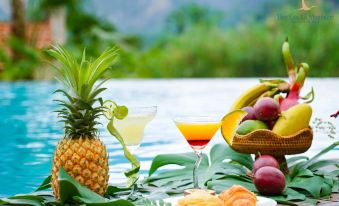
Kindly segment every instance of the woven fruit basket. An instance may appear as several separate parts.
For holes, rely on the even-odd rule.
[[[236,134],[233,140],[232,148],[237,151],[242,153],[255,154],[267,154],[277,156],[297,154],[305,152],[309,149],[312,143],[313,136],[313,132],[311,128],[306,128],[299,131],[294,134],[287,136],[280,136],[276,134],[269,130],[265,130],[261,129],[257,130],[245,135]]]

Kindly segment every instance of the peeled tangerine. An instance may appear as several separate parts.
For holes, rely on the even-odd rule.
[[[204,206],[208,205],[209,206],[223,206],[222,201],[216,196],[212,195],[207,192],[203,191],[198,191],[188,195],[183,198],[178,200],[178,206]]]
[[[219,197],[223,202],[223,206],[256,206],[257,198],[256,200],[256,195],[251,192],[242,186],[238,185],[235,185],[233,186],[227,190],[222,192]]]
[[[312,115],[312,107],[307,104],[299,104],[292,107],[286,111],[284,111],[275,124],[272,130],[275,133],[282,136],[286,136],[291,135],[299,131],[308,127],[309,127],[309,123]]]

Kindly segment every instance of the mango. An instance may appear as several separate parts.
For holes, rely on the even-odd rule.
[[[241,135],[245,135],[249,133],[258,129],[268,129],[268,126],[263,122],[259,120],[247,120],[243,122],[242,122],[239,126],[236,132]]]
[[[309,127],[310,120],[312,115],[312,109],[310,105],[306,104],[298,104],[281,113],[281,116],[279,117],[272,130],[275,133],[282,136],[286,136],[291,135],[305,128]]]

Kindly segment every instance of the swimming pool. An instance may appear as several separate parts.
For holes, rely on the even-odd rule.
[[[57,122],[56,114],[52,112],[57,106],[53,99],[61,96],[51,94],[60,86],[55,82],[18,82],[12,83],[0,82],[0,193],[0,197],[33,191],[50,172],[52,154],[57,143],[62,137],[63,133],[62,124]],[[142,165],[141,171],[145,176],[154,156],[161,153],[187,152],[191,150],[188,145],[175,126],[172,120],[176,115],[205,114],[210,114],[222,117],[228,110],[233,100],[244,90],[257,82],[257,79],[185,79],[141,80],[129,79],[125,80],[111,80],[104,85],[109,89],[103,93],[104,99],[111,99],[128,106],[137,106],[158,105],[158,113],[156,117],[146,128],[144,141],[137,153]],[[339,109],[339,93],[334,91],[339,88],[339,77],[329,79],[307,79],[304,91],[305,94],[312,85],[315,89],[316,98],[312,105],[314,109],[314,117],[326,118]],[[121,148],[117,141],[105,131],[105,127],[101,126],[100,135],[107,147],[109,153],[110,173],[110,183],[120,183],[124,181],[123,171],[130,166],[124,158]],[[322,134],[316,134],[312,147],[306,154],[310,155],[330,144],[333,140]],[[209,145],[223,141],[221,135],[217,134]],[[339,157],[339,150],[334,150],[327,154],[331,157]],[[332,123],[339,127],[339,120],[332,119]],[[103,118],[102,123],[106,123]]]

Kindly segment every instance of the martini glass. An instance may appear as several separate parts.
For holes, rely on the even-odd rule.
[[[221,126],[221,122],[218,118],[206,116],[195,116],[197,117],[191,116],[193,117],[183,117],[175,118],[174,121],[177,127],[185,138],[193,150],[197,157],[196,163],[195,163],[193,171],[193,175],[194,189],[199,189],[198,176],[197,170],[201,162],[202,158],[202,151],[206,146],[215,134],[220,127]]]
[[[151,106],[147,107],[128,107],[128,114],[123,120],[115,119],[114,124],[115,127],[118,131],[123,139],[126,146],[133,155],[141,144],[143,137],[145,128],[149,122],[153,120],[157,112],[157,106]],[[132,197],[136,194],[137,185],[134,183],[132,190],[129,196]],[[135,183],[138,178],[138,176],[135,177]]]
[[[143,138],[144,130],[148,123],[153,120],[155,116],[157,111],[157,107],[155,106],[151,106],[149,107],[129,107],[128,110],[128,114],[124,119],[120,120],[116,119],[114,122],[115,127],[121,135],[128,149],[133,153],[139,148]]]

